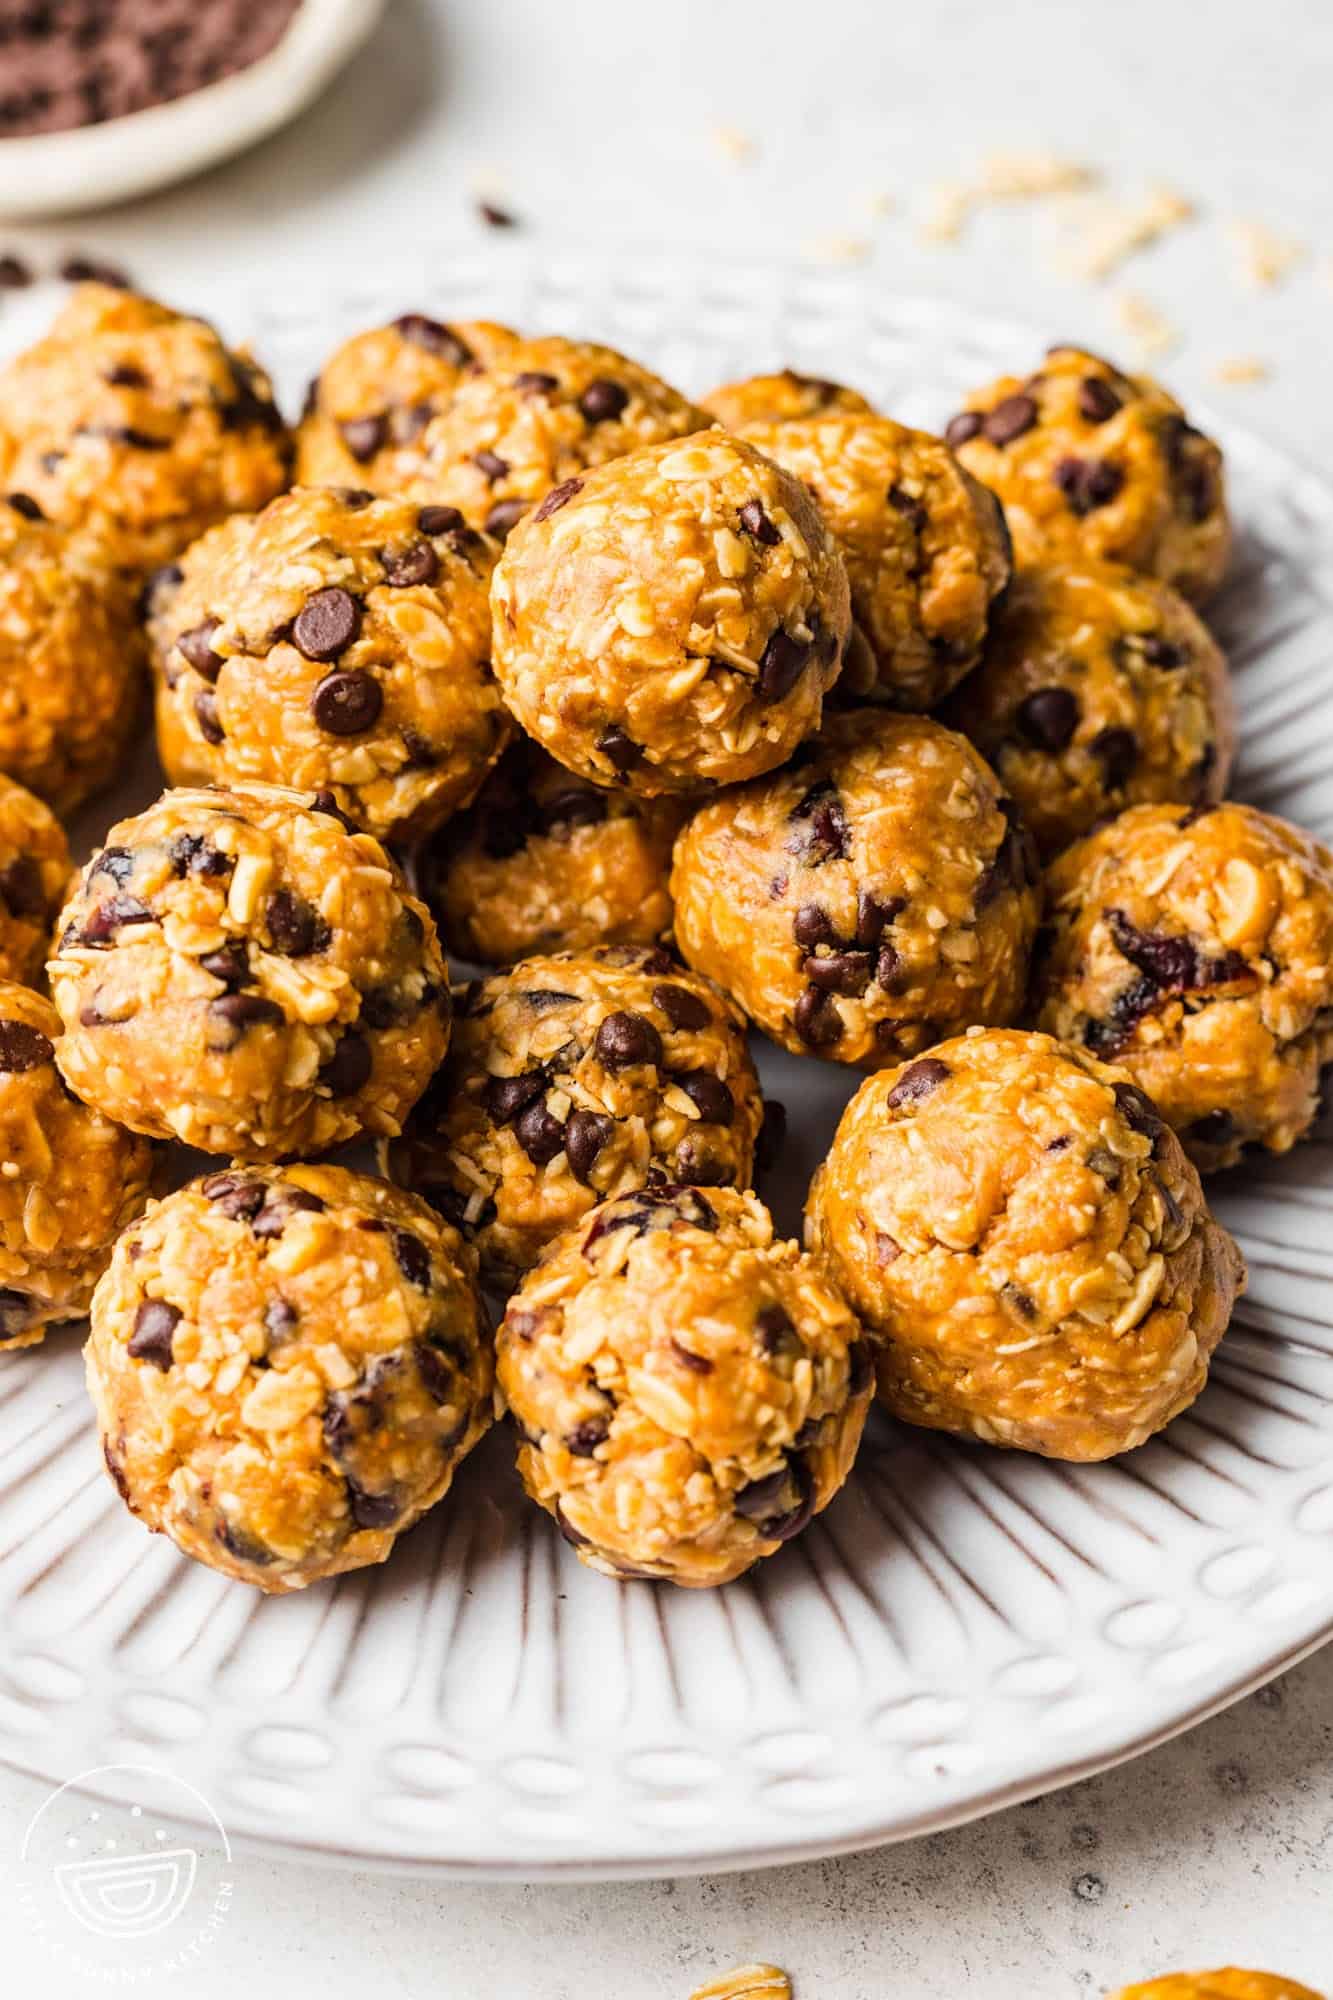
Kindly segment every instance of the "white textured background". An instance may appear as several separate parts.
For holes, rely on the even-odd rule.
[[[387,265],[446,268],[450,244],[478,241],[472,191],[485,181],[535,235],[606,248],[670,245],[803,257],[833,237],[865,238],[882,284],[1028,319],[1049,334],[1123,352],[1112,298],[1132,288],[1182,330],[1182,347],[1161,368],[1185,396],[1204,395],[1313,463],[1333,454],[1328,358],[1333,341],[1333,9],[1328,0],[1118,0],[920,0],[656,0],[391,0],[386,25],[357,64],[301,123],[235,165],[147,203],[4,242],[46,258],[72,247],[123,259],[146,285],[189,303],[192,287],[266,270],[310,299]],[[772,1957],[791,1968],[802,2000],[1062,2000],[1165,1969],[1238,1959],[1333,1987],[1333,1648],[1225,1716],[1128,1768],[970,1828],[857,1859],[763,1875],[562,1890],[437,1885],[241,1860],[232,1914],[213,1961],[172,1987],[196,2000],[234,1994],[245,1980],[285,2000],[404,1997],[683,2000],[694,1982],[739,1958]],[[964,177],[993,148],[1045,148],[1099,165],[1127,198],[1161,181],[1198,199],[1199,221],[1096,290],[1063,276],[1050,258],[1046,215],[1019,208],[982,213],[956,248],[925,247],[916,228],[931,181]],[[1247,216],[1310,243],[1312,255],[1278,291],[1251,292],[1238,283],[1226,223]],[[5,1989],[67,1993],[43,1949],[6,1925]],[[0,1772],[0,1860],[9,1860],[46,1787]],[[1217,361],[1244,353],[1270,363],[1265,384],[1227,389],[1210,380]],[[715,143],[721,126],[754,140],[754,158],[737,165]],[[870,208],[880,193],[898,202],[882,220]]]

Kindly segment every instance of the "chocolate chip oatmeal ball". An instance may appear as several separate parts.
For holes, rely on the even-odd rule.
[[[227,348],[207,323],[106,284],[80,284],[46,336],[0,374],[0,484],[30,494],[50,516],[76,526],[98,526],[123,565],[141,571],[167,562],[217,519],[261,506],[289,483],[290,441],[265,375],[248,357]]]
[[[834,1498],[850,1470],[864,1425],[873,1374],[859,1327],[838,1294],[795,1243],[775,1240],[772,1219],[754,1194],[664,1184],[606,1201],[560,1237],[511,1302],[498,1335],[498,1378],[522,1437],[517,1463],[527,1491],[553,1516],[583,1562],[607,1575],[663,1578],[695,1588],[727,1582],[793,1537]]]
[[[794,1052],[868,1068],[919,1051],[946,1033],[976,1021],[1008,1022],[1022,1006],[1039,905],[1035,856],[1011,803],[971,744],[929,719],[862,710],[839,713],[788,768],[723,795],[694,814],[677,843],[671,884],[679,945],[688,962],[730,993],[759,1028]]]
[[[50,1001],[22,986],[0,980],[0,1193],[0,1353],[38,1343],[51,1325],[83,1315],[118,1234],[142,1209],[148,1197],[151,1151],[148,1141],[125,1131],[69,1094],[55,1062],[62,1024]]]
[[[858,643],[849,653],[841,690],[903,709],[923,710],[937,703],[978,662],[992,608],[1010,583],[1011,551],[1003,513],[994,495],[964,470],[944,442],[881,417],[834,413],[826,416],[746,425],[744,436],[808,485],[845,556]]]
[[[920,1059],[868,1078],[851,1102],[809,1192],[806,1240],[876,1338],[879,1396],[895,1415],[909,1422],[1066,1460],[1098,1460],[1134,1448],[1190,1404],[1200,1391],[1245,1273],[1239,1251],[1205,1206],[1197,1174],[1155,1108],[1123,1072],[1040,1034],[975,1028]]]
[[[182,558],[179,584],[152,591],[153,645],[162,663],[156,692],[162,759],[172,777],[285,784],[304,791],[328,791],[348,817],[382,839],[416,839],[469,799],[513,731],[490,668],[489,576],[494,550],[452,510],[342,488],[298,488],[274,500],[261,514],[215,529]]]
[[[849,624],[846,574],[834,540],[802,485],[750,445],[720,431],[640,451],[553,491],[510,538],[492,581],[494,664],[507,701],[525,729],[563,764],[604,787],[623,783],[642,795],[694,790],[751,777],[782,763],[819,723],[824,695],[837,678]]]
[[[776,423],[839,412],[869,416],[876,414],[868,400],[857,391],[839,383],[786,369],[722,384],[701,399],[701,407],[726,428],[735,432],[752,423]]]
[[[71,865],[65,833],[47,807],[21,786],[0,776],[0,980],[32,986],[40,982],[53,926],[68,886]]]
[[[1013,795],[1046,858],[1125,806],[1154,800],[1213,803],[1225,793],[1235,750],[1234,705],[1224,656],[1203,623],[1171,586],[1116,565],[1081,560],[1020,571],[989,641],[983,665],[955,692],[945,718],[975,741]]]
[[[672,918],[668,884],[673,843],[686,811],[684,802],[669,798],[647,799],[602,789],[568,771],[525,737],[507,751],[470,808],[450,822],[418,857],[418,879],[448,949],[465,960],[506,965],[537,953],[582,950],[600,944],[654,944],[670,931]]]
[[[1171,1974],[1125,1987],[1108,1996],[1106,2000],[1325,2000],[1323,1996],[1299,1982],[1275,1974],[1225,1967],[1209,1972]]]
[[[68,530],[46,519],[31,495],[16,491],[0,502],[0,768],[60,812],[67,815],[107,780],[123,754],[141,692],[143,648],[136,621],[133,592],[114,570],[108,545],[94,534]]]
[[[764,1107],[739,1018],[723,996],[658,950],[613,945],[587,952],[535,958],[469,987],[459,1002],[451,1055],[391,1156],[393,1177],[430,1200],[476,1245],[486,1279],[502,1287],[516,1282],[556,1234],[584,1216],[598,1201],[640,1186],[652,1175],[698,1186],[748,1186]]]
[[[276,1594],[385,1559],[396,1538],[447,1493],[457,1467],[491,1422],[493,1362],[471,1259],[454,1232],[424,1205],[373,1177],[333,1167],[299,1165],[284,1169],[229,1169],[193,1182],[157,1204],[122,1239],[94,1300],[86,1367],[109,1471],[131,1511],[190,1556],[225,1574]]]
[[[423,435],[419,473],[410,489],[416,496],[457,506],[471,524],[500,539],[549,492],[585,472],[647,445],[685,437],[709,426],[711,418],[653,374],[610,348],[552,336],[513,342],[464,383]]]
[[[53,998],[67,1028],[58,1053],[62,1072],[80,1097],[134,1130],[251,1160],[318,1152],[361,1135],[394,1136],[444,1053],[448,1037],[446,972],[431,921],[376,840],[348,828],[329,803],[270,786],[236,785],[212,790],[171,790],[145,812],[113,827],[64,907],[58,949],[49,967]]]
[[[1191,600],[1202,600],[1218,585],[1226,568],[1231,543],[1220,450],[1186,420],[1178,403],[1150,376],[1132,377],[1078,348],[1060,346],[1050,349],[1040,370],[1027,378],[1005,377],[974,394],[944,433],[970,471],[999,494],[1021,563],[1099,558],[1115,560],[1172,584]]]
[[[1247,1143],[1285,1152],[1310,1129],[1319,1113],[1321,1068],[1333,1060],[1333,851],[1286,821],[1230,802],[1204,811],[1177,805],[1137,806],[1059,857],[1048,874],[1049,926],[1033,992],[1034,1017],[1040,1026],[1123,1066],[1153,1098],[1201,1171],[1233,1165]]]
[[[348,339],[331,355],[309,388],[305,409],[296,432],[296,478],[301,485],[358,485],[386,494],[399,493],[421,469],[423,432],[470,375],[498,360],[519,338],[509,328],[489,322],[441,322],[415,311]]]

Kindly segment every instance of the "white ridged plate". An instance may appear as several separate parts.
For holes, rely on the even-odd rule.
[[[794,1858],[908,1835],[977,1814],[1132,1754],[1233,1699],[1333,1633],[1333,1156],[1328,1135],[1215,1187],[1250,1260],[1252,1286],[1204,1396],[1166,1435],[1116,1465],[1075,1469],[873,1424],[850,1488],[801,1538],[748,1578],[712,1594],[609,1581],[585,1571],[519,1491],[503,1431],[467,1466],[449,1501],[378,1570],[274,1602],[189,1563],[130,1519],[101,1470],[73,1331],[0,1364],[0,1757],[54,1780],[115,1761],[163,1763],[204,1792],[235,1836],[334,1859],[521,1877],[665,1873]],[[855,277],[752,267],[527,258],[515,255],[378,279],[361,297],[256,304],[197,298],[277,370],[289,408],[335,338],[407,307],[595,335],[646,358],[689,388],[783,362],[853,380],[893,413],[937,428],[969,385],[1035,358],[1035,335],[880,296]],[[1240,533],[1233,579],[1213,613],[1234,662],[1244,722],[1240,794],[1333,834],[1333,496],[1308,473],[1204,411],[1227,448]],[[794,1230],[805,1185],[855,1077],[762,1049],[764,1082],[791,1107],[793,1136],[775,1206]]]

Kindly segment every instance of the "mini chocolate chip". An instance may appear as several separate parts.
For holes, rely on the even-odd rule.
[[[1004,398],[983,417],[980,428],[989,442],[998,447],[1005,447],[1032,428],[1038,420],[1038,407],[1034,397],[1024,393],[1017,393]]]
[[[578,407],[586,422],[591,425],[620,418],[629,403],[629,393],[623,385],[610,378],[598,378],[590,382],[578,399]]]
[[[321,1198],[306,1190],[285,1184],[272,1190],[272,1195],[250,1221],[252,1233],[261,1240],[272,1240],[281,1237],[292,1215],[299,1212],[322,1212],[326,1205]]]
[[[1183,1135],[1190,1141],[1209,1146],[1222,1146],[1231,1144],[1237,1136],[1239,1128],[1233,1115],[1225,1110],[1220,1109],[1208,1113],[1185,1127]]]
[[[1164,1129],[1164,1123],[1155,1106],[1145,1093],[1135,1085],[1118,1081],[1113,1087],[1116,1103],[1123,1117],[1132,1130],[1155,1141]]]
[[[372,1074],[373,1060],[371,1048],[366,1039],[354,1031],[346,1031],[340,1038],[331,1056],[319,1072],[319,1079],[335,1098],[352,1095],[364,1087]]]
[[[202,955],[199,961],[201,969],[230,988],[238,987],[244,984],[249,976],[249,964],[245,947],[240,942],[232,942],[209,953]]]
[[[0,1020],[0,1073],[22,1073],[42,1066],[54,1059],[54,1047],[50,1039],[39,1030],[20,1020],[5,1018]]]
[[[398,317],[393,323],[394,328],[404,340],[444,359],[456,367],[462,368],[474,359],[473,352],[452,328],[423,314],[410,313]]]
[[[179,1308],[163,1300],[147,1299],[138,1307],[127,1351],[133,1358],[145,1360],[164,1372],[172,1366],[174,1358],[173,1349],[174,1332],[183,1315]]]
[[[560,510],[582,490],[583,481],[575,476],[549,489],[531,517],[536,522],[543,522]]]
[[[359,669],[336,671],[324,676],[316,686],[310,698],[310,709],[318,726],[328,734],[343,737],[361,734],[373,727],[383,710],[383,693],[379,682],[370,674]]]
[[[1070,508],[1076,515],[1084,516],[1115,499],[1124,484],[1125,474],[1120,466],[1108,460],[1082,459],[1071,455],[1058,460],[1052,475],[1054,482],[1064,495]]]
[[[928,522],[927,509],[921,500],[907,492],[905,488],[895,483],[888,488],[886,496],[888,503],[907,520],[913,531],[918,535],[922,533]]]
[[[486,533],[503,542],[528,510],[529,503],[523,499],[512,498],[498,501],[489,511],[483,524]]]
[[[486,447],[473,454],[473,463],[489,483],[493,484],[507,475],[510,470],[510,462]]]
[[[1143,658],[1152,665],[1168,670],[1173,670],[1183,665],[1188,657],[1188,652],[1185,647],[1168,641],[1158,634],[1149,633],[1140,639],[1140,650]]]
[[[241,1031],[253,1026],[282,1024],[285,1019],[282,1007],[275,1002],[258,994],[240,992],[224,994],[208,1002],[208,1012],[211,1017],[227,1024],[230,1028]]]
[[[1089,423],[1098,425],[1108,420],[1121,408],[1121,398],[1104,378],[1089,375],[1080,382],[1077,394],[1077,403],[1080,414]]]
[[[373,414],[339,422],[338,428],[347,451],[359,463],[366,463],[381,450],[387,439],[387,422],[384,414]]]
[[[489,228],[503,230],[518,227],[517,215],[489,199],[479,198],[476,203],[478,216]]]
[[[440,565],[437,553],[428,541],[418,539],[401,549],[384,551],[381,558],[386,586],[397,588],[430,585],[438,578]]]
[[[864,993],[870,982],[871,969],[868,955],[860,952],[841,952],[822,957],[809,955],[803,962],[802,971],[805,978],[813,985],[826,992],[855,996]]]
[[[205,835],[182,833],[173,836],[166,848],[176,875],[195,874],[205,878],[220,877],[230,872],[234,864],[231,858],[217,849]]]
[[[274,1553],[255,1537],[233,1522],[223,1519],[218,1524],[215,1530],[216,1539],[232,1556],[235,1560],[250,1567],[263,1568],[271,1566],[275,1560]]]
[[[526,1155],[539,1167],[544,1167],[564,1149],[565,1141],[564,1126],[547,1109],[543,1101],[537,1100],[527,1106],[514,1121],[515,1136]]]
[[[614,1071],[646,1064],[661,1064],[664,1047],[657,1029],[643,1015],[621,1010],[606,1015],[597,1031],[594,1044],[595,1054],[607,1069]]]
[[[952,1076],[949,1068],[941,1059],[927,1057],[909,1064],[887,1095],[886,1105],[893,1109],[921,1102]]]
[[[953,450],[976,437],[982,429],[983,421],[981,413],[969,410],[958,413],[948,421],[944,433],[945,442]]]
[[[672,1336],[669,1340],[670,1347],[677,1360],[690,1372],[700,1376],[711,1375],[714,1371],[714,1364],[712,1360],[685,1346]]]
[[[493,1076],[488,1078],[482,1092],[482,1100],[488,1114],[495,1123],[502,1125],[508,1123],[545,1091],[546,1079],[542,1070],[533,1070],[521,1075],[510,1077]]]
[[[728,1127],[733,1122],[735,1107],[733,1095],[728,1085],[711,1072],[703,1070],[672,1072],[671,1080],[681,1088],[696,1106],[702,1121]]]
[[[1091,748],[1102,764],[1108,789],[1117,790],[1127,784],[1138,762],[1139,746],[1136,736],[1128,728],[1113,726],[1102,730],[1092,739]]]
[[[466,532],[466,523],[460,510],[453,506],[441,505],[427,505],[420,509],[417,516],[417,525],[421,533],[433,537],[441,537]]]
[[[811,951],[821,944],[833,945],[840,942],[831,920],[823,906],[814,902],[808,902],[801,905],[795,913],[792,926],[794,939],[804,950]]]
[[[84,920],[78,940],[87,945],[101,946],[114,940],[121,927],[154,921],[153,911],[138,898],[125,894],[117,894],[95,907]]]
[[[17,918],[40,918],[46,915],[46,898],[40,864],[32,855],[18,855],[0,871],[0,895],[11,915]]]
[[[352,1477],[344,1476],[350,1516],[356,1527],[362,1530],[374,1530],[386,1528],[398,1520],[402,1510],[400,1501],[394,1493],[377,1494],[366,1491]]]
[[[1035,690],[1024,698],[1016,710],[1015,721],[1022,735],[1034,746],[1053,754],[1063,750],[1070,742],[1079,721],[1080,709],[1076,697],[1066,688],[1059,686],[1046,686]]]
[[[289,1338],[299,1323],[299,1313],[286,1299],[275,1297],[266,1304],[264,1315],[265,1332],[270,1343],[281,1344]]]
[[[677,984],[665,984],[654,987],[651,1001],[667,1018],[672,1028],[684,1032],[697,1032],[706,1028],[713,1017],[707,1004],[700,996]]]
[[[843,1027],[841,1016],[831,996],[821,991],[817,986],[808,984],[797,1001],[793,1011],[793,1025],[798,1036],[808,1045],[814,1047],[829,1046],[841,1038]]]
[[[787,1454],[787,1464],[778,1472],[739,1490],[733,1503],[737,1512],[752,1520],[764,1540],[786,1541],[795,1536],[808,1522],[814,1510],[815,1493],[812,1477],[804,1460],[797,1452]]]
[[[770,636],[760,656],[756,689],[759,699],[766,703],[775,703],[782,700],[792,691],[809,662],[813,651],[811,644],[798,642],[779,625]]]
[[[880,899],[862,889],[858,894],[858,909],[855,942],[862,950],[870,950],[880,943],[883,931],[906,908],[906,899],[899,897]]]
[[[572,1456],[587,1458],[594,1456],[596,1450],[608,1437],[610,1426],[610,1417],[600,1416],[583,1421],[567,1434],[565,1441],[566,1447]]]
[[[544,371],[527,370],[519,373],[514,379],[513,387],[523,395],[548,395],[560,388],[557,376]]]
[[[33,497],[22,491],[8,493],[7,501],[12,510],[29,521],[40,521],[46,518],[44,511]]]
[[[843,807],[831,780],[825,780],[808,791],[788,816],[795,822],[807,821],[786,843],[787,850],[813,868],[831,860],[846,857],[850,836]]]
[[[209,618],[198,625],[178,635],[175,641],[176,648],[194,670],[210,683],[216,682],[225,660],[212,649],[211,640],[222,624],[218,618]]]
[[[329,928],[312,904],[287,889],[280,889],[267,901],[265,919],[274,950],[289,957],[303,957],[322,949],[328,944],[330,936]]]
[[[901,956],[891,942],[885,942],[880,946],[876,958],[874,980],[883,990],[891,992],[895,990],[901,967]]]
[[[431,1259],[427,1247],[418,1236],[408,1230],[394,1229],[391,1235],[393,1254],[400,1270],[407,1281],[420,1290],[429,1291],[431,1283]]]
[[[588,1186],[595,1161],[614,1131],[614,1121],[609,1117],[580,1109],[571,1113],[565,1126],[564,1145],[571,1171],[580,1183]]]
[[[757,1342],[763,1352],[770,1356],[784,1355],[790,1358],[799,1358],[804,1350],[794,1323],[785,1308],[777,1302],[771,1302],[762,1306],[755,1316],[755,1333]]]
[[[739,519],[742,529],[761,545],[770,547],[778,545],[782,538],[780,532],[768,515],[758,498],[753,498],[744,503],[739,512]]]
[[[627,733],[616,725],[611,725],[596,740],[595,747],[612,765],[615,770],[622,775],[635,768],[643,761],[644,751]]]
[[[217,745],[225,740],[225,731],[219,719],[217,697],[213,689],[205,687],[196,694],[193,705],[194,713],[202,736],[208,744]]]
[[[249,1221],[264,1205],[267,1194],[266,1183],[235,1172],[224,1172],[206,1177],[200,1184],[200,1193],[230,1219]]]
[[[328,790],[319,790],[312,796],[310,810],[324,816],[332,817],[340,823],[347,832],[355,833],[357,829],[354,821],[340,807],[333,792]]]
[[[785,1105],[777,1099],[767,1099],[764,1105],[761,1124],[755,1147],[755,1169],[760,1175],[769,1172],[777,1163],[785,1143],[787,1128],[787,1114]]]
[[[307,660],[324,663],[337,658],[356,638],[362,620],[362,605],[351,593],[339,586],[328,586],[313,593],[308,597],[293,622],[292,637],[297,648]]]

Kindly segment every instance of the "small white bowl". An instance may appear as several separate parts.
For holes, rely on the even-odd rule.
[[[268,136],[311,103],[366,38],[383,12],[384,0],[304,0],[281,41],[267,56],[229,77],[162,105],[71,131],[0,140],[0,219],[17,220],[100,208],[147,192],[198,172]]]

